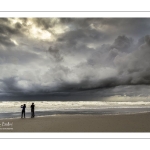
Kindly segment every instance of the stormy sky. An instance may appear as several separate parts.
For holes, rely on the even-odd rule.
[[[122,96],[138,96],[146,97],[150,95],[150,18],[0,18],[0,100],[81,100],[99,100],[103,97],[107,97],[119,95]]]

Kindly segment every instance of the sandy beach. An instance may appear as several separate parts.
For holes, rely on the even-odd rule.
[[[29,118],[21,119],[20,118],[14,119],[8,119],[0,120],[1,128],[0,132],[150,132],[150,113],[139,113],[141,114],[137,114],[117,115],[60,115],[52,116],[38,117],[33,119]],[[12,128],[10,129],[5,129],[7,128]]]

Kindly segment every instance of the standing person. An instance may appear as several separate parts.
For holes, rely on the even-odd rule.
[[[34,115],[34,110],[35,106],[34,103],[32,103],[31,108],[31,118],[34,118],[35,114]]]
[[[23,114],[25,119],[25,112],[26,104],[22,105],[21,104],[22,111],[21,118],[23,118]]]

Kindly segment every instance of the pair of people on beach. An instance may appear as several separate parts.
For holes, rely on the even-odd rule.
[[[31,106],[30,105],[31,111],[31,118],[34,118],[35,114],[34,115],[34,110],[35,106],[33,102]],[[23,115],[25,119],[25,114],[26,104],[23,105],[21,105],[22,111],[21,118],[23,118]]]

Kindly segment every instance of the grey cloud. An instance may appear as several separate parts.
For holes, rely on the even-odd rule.
[[[11,41],[9,37],[2,34],[0,34],[0,44],[2,44],[4,46],[9,46],[7,47],[11,46],[15,46],[15,44]]]
[[[7,22],[8,24],[9,20],[8,18],[0,18],[0,23],[4,23],[2,22],[6,23]]]
[[[77,68],[79,67],[84,73],[84,74],[79,70],[77,69],[73,70],[77,73],[80,72],[82,73],[77,75],[80,79],[81,80],[77,83],[73,81],[71,82],[65,81],[67,80],[64,79],[68,77],[72,71],[64,67],[57,64],[52,72],[54,72],[55,76],[49,76],[54,78],[56,83],[58,83],[56,91],[63,91],[61,92],[70,91],[80,91],[96,89],[101,89],[110,88],[122,85],[132,85],[149,84],[149,82],[140,78],[138,78],[138,76],[146,78],[147,77],[141,74],[141,73],[135,76],[134,72],[140,73],[136,71],[133,71],[140,68],[140,65],[134,66],[138,63],[140,63],[140,58],[136,59],[131,59],[131,57],[134,57],[135,55],[139,57],[146,54],[144,54],[149,48],[148,44],[149,42],[148,36],[146,36],[145,40],[145,44],[141,46],[139,46],[143,48],[138,51],[136,51],[130,54],[130,58],[129,56],[128,54],[124,56],[123,54],[121,61],[122,62],[117,62],[116,64],[118,68],[114,68],[116,67],[114,65],[110,65],[115,59],[119,54],[119,51],[115,50],[116,49],[111,49],[111,45],[106,45],[106,49],[108,48],[107,52],[105,55],[104,50],[101,54],[98,50],[97,53],[93,52],[94,56],[90,57],[89,61],[85,62],[85,64],[79,64]],[[99,77],[95,78],[94,76],[99,72],[97,72],[100,68],[98,67],[111,67],[118,70],[115,70],[120,74],[110,75],[109,77],[102,79]],[[50,54],[53,56],[57,63],[58,61],[59,63],[61,57],[60,52],[57,48],[51,47],[49,49]],[[51,88],[49,86],[43,87],[37,84],[37,91],[42,91],[40,92],[48,91],[50,92],[49,88]],[[90,65],[91,61],[93,61],[94,65]],[[90,68],[96,72],[90,72]],[[105,48],[103,44],[101,48]],[[87,75],[86,73],[86,69],[89,69],[87,70]],[[146,53],[147,58],[149,57]],[[93,60],[90,59],[93,57]],[[105,65],[107,62],[107,66]],[[97,55],[97,60],[96,58]]]
[[[150,46],[150,35],[146,35],[145,38],[145,40],[146,44]]]
[[[60,23],[59,20],[60,19],[54,18],[32,18],[32,21],[38,26],[42,27],[42,28],[47,30],[47,29],[51,28]]]
[[[10,27],[6,25],[2,24],[0,24],[0,32],[1,34],[10,35],[15,35],[20,33],[18,29]]]
[[[131,38],[129,38],[125,36],[118,36],[114,41],[112,44],[104,44],[99,47],[96,48],[96,51],[92,51],[90,56],[87,61],[88,61],[89,64],[98,65],[99,67],[102,66],[104,67],[108,66],[115,67],[114,60],[117,56],[123,56],[134,51],[136,46],[135,44],[134,46],[133,39]],[[127,54],[124,54],[125,53]]]
[[[149,24],[150,22],[148,19],[144,18],[19,18],[22,20],[23,24],[21,25],[20,23],[16,23],[16,27],[17,28],[13,29],[9,27],[9,22],[7,21],[7,25],[3,26],[3,29],[1,27],[1,31],[5,29],[5,33],[8,29],[8,32],[12,32],[13,33],[18,32],[20,27],[22,26],[26,26],[28,19],[32,19],[32,20],[37,26],[41,27],[46,30],[48,30],[50,27],[53,32],[53,27],[55,27],[57,25],[63,26],[64,25],[69,27],[71,31],[74,30],[74,31],[83,30],[92,30],[91,25],[93,25],[95,30],[98,32],[100,31],[99,28],[101,28],[103,32],[103,34],[108,34],[111,40],[112,36],[113,38],[118,35],[128,34],[131,36],[136,36],[143,35],[147,34],[147,30],[149,30],[150,28]],[[2,18],[1,17],[2,22],[1,20],[2,24],[4,22],[3,20],[5,19],[5,21],[8,20],[9,19]],[[97,37],[95,32],[93,35],[90,36]],[[109,31],[110,33],[107,32]]]
[[[53,57],[57,62],[58,60],[58,62],[63,60],[63,58],[60,53],[59,49],[58,49],[55,47],[51,47],[53,46],[49,47],[48,51],[51,56],[53,56]]]
[[[126,34],[128,34],[130,36],[137,36],[141,35],[144,36],[150,28],[149,22],[150,23],[149,19],[145,18],[78,18],[70,19],[72,18],[67,19],[63,18],[61,20],[62,23],[67,23],[71,24],[71,23],[76,26],[76,28],[80,29],[81,28],[83,29],[90,28],[90,25],[93,24],[93,25],[98,31],[99,27],[103,29],[103,28],[109,30],[110,34],[111,32],[110,36],[112,37],[111,33],[112,34],[114,35],[115,33],[119,35]],[[108,31],[104,32],[107,33],[107,32]]]
[[[15,68],[19,70],[18,72],[12,72],[5,70],[4,75],[0,76],[2,84],[0,87],[6,92],[12,92],[17,94],[22,92],[25,95],[38,95],[39,93],[49,95],[67,95],[81,92],[84,96],[84,92],[93,90],[98,92],[98,95],[104,96],[127,93],[131,96],[135,94],[136,90],[132,94],[130,91],[132,86],[139,87],[139,89],[144,89],[143,86],[149,86],[150,82],[149,63],[150,65],[150,37],[147,32],[149,31],[149,19],[133,18],[31,18],[35,25],[45,30],[52,31],[55,26],[59,25],[59,27],[65,26],[69,27],[62,33],[55,33],[54,36],[55,40],[47,41],[43,41],[37,38],[33,38],[24,33],[28,32],[28,27],[26,24],[29,19],[23,18],[20,19],[24,22],[21,25],[18,21],[12,28],[9,24],[7,20],[0,19],[0,41],[1,45],[0,54],[1,69],[5,65],[11,68],[11,64]],[[17,39],[19,44],[17,47],[10,39],[13,38]],[[11,74],[6,79],[5,75]],[[25,82],[24,87],[20,85]],[[148,36],[141,37],[146,34]],[[14,63],[15,59],[18,63]]]
[[[34,61],[36,62],[39,59],[41,59],[41,57],[35,53],[25,50],[19,51],[21,50],[15,47],[10,47],[13,46],[15,45],[11,43],[6,43],[6,42],[4,43],[8,45],[6,46],[11,46],[8,48],[7,49],[5,48],[4,50],[0,49],[0,64],[17,64],[15,65],[20,64],[20,65],[23,64],[21,65],[25,64],[23,65],[30,63]]]
[[[122,76],[127,75],[125,76],[133,78],[132,79],[130,82],[130,84],[135,84],[133,85],[140,84],[150,84],[150,82],[149,75],[150,77],[149,69],[150,69],[149,65],[150,61],[149,62],[150,53],[149,36],[145,36],[145,43],[140,46],[139,46],[138,50],[130,54],[129,54],[123,58],[118,61],[117,64],[119,70]]]
[[[116,40],[115,38],[114,44],[113,42],[112,48],[115,48],[119,50],[127,52],[127,51],[130,52],[131,52],[131,51],[133,48],[132,46],[132,48],[130,51],[129,47],[130,49],[132,45],[133,47],[133,39],[131,38],[129,38],[123,35],[124,36],[118,36]]]
[[[19,29],[23,26],[19,23],[16,23],[15,26],[15,28]]]
[[[17,81],[16,77],[11,77],[9,78],[5,78],[0,81],[3,83],[3,90],[7,91],[8,92],[13,92],[20,91],[20,89],[21,88],[17,87],[16,81]]]
[[[80,42],[89,43],[94,43],[103,41],[106,37],[107,39],[107,36],[101,32],[94,29],[80,29],[73,31],[69,31],[63,34],[59,37],[58,36],[58,41],[63,42],[70,42],[67,44],[71,44],[72,46],[76,44],[76,43],[80,41]]]
[[[89,77],[84,76],[80,83],[76,84],[77,83],[73,84],[66,85],[67,90],[71,89],[82,90],[92,89],[103,88],[108,88],[117,86],[122,85],[143,85],[141,84],[149,85],[150,83],[150,76],[149,69],[150,69],[149,65],[150,63],[149,58],[150,53],[149,36],[145,36],[145,42],[144,44],[139,46],[138,50],[133,50],[133,53],[128,54],[120,56],[118,51],[112,53],[112,48],[107,54],[107,55],[97,52],[96,54],[94,51],[94,55],[87,61],[88,64],[78,66],[84,70],[85,70],[85,66],[92,63],[92,68],[94,68],[95,69],[95,73],[97,73],[96,69],[98,69],[97,67],[104,67],[107,62],[108,67],[112,65],[108,64],[117,61],[117,56],[121,58],[118,62],[113,65],[114,69],[117,69],[118,74],[115,75],[117,76],[114,76],[100,80],[102,79],[98,78],[100,79],[90,80],[92,79],[89,75]],[[99,65],[95,67],[95,63],[97,65],[99,62]]]

